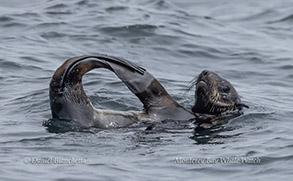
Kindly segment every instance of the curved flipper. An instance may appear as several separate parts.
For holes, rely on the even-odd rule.
[[[149,73],[143,68],[138,66],[131,62],[121,58],[100,54],[95,56],[82,56],[69,59],[57,69],[50,83],[50,101],[53,118],[75,120],[80,123],[85,127],[89,127],[93,126],[100,127],[116,127],[125,126],[130,124],[137,120],[133,114],[115,114],[119,117],[113,117],[113,114],[105,114],[109,116],[101,116],[101,112],[95,111],[84,91],[81,81],[82,81],[82,76],[87,72],[95,68],[105,68],[114,72],[141,101],[144,105],[145,110],[151,119],[155,120],[170,119],[185,120],[194,118],[193,114],[175,102],[159,82]],[[110,122],[107,118],[111,118]]]

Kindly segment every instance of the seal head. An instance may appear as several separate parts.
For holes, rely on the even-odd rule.
[[[248,106],[242,103],[239,97],[237,92],[230,82],[217,74],[209,70],[205,70],[200,73],[195,83],[196,87],[195,98],[196,99],[195,104],[192,108],[193,113],[200,113],[216,115],[227,111],[231,111],[240,110],[244,107],[248,108]]]

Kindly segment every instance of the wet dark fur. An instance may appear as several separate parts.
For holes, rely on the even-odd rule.
[[[222,118],[225,118],[230,115],[221,115],[223,112],[239,110],[247,106],[242,103],[234,87],[226,80],[215,73],[206,70],[202,72],[194,83],[196,86],[196,100],[191,112],[179,104],[171,97],[158,80],[153,77],[150,73],[143,68],[138,66],[131,62],[122,58],[99,54],[95,56],[82,56],[69,59],[57,69],[52,78],[50,85],[50,97],[51,109],[53,118],[73,121],[85,128],[93,127],[104,128],[122,127],[127,126],[146,116],[154,122],[159,122],[166,119],[173,120],[187,120],[196,119],[199,125],[207,124],[211,125]],[[141,113],[129,113],[99,110],[95,110],[83,89],[82,82],[82,76],[87,72],[95,68],[105,68],[113,71],[120,80],[123,81],[130,91],[136,95],[144,105],[144,111]]]
[[[195,98],[196,99],[195,104],[192,108],[193,113],[200,113],[216,115],[227,111],[231,111],[240,110],[244,107],[249,107],[242,103],[239,97],[237,92],[230,82],[213,72],[206,70],[204,70],[198,77],[195,83],[196,87]]]

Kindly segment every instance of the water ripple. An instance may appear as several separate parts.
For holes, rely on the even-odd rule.
[[[24,4],[17,1],[3,0],[0,6],[0,24],[2,28],[0,36],[0,113],[0,180],[46,180],[50,178],[54,180],[95,180],[102,177],[106,180],[153,180],[170,179],[189,180],[195,177],[201,180],[218,180],[220,175],[223,180],[249,180],[253,179],[266,180],[290,180],[292,176],[292,115],[292,82],[293,76],[292,53],[292,2],[288,0],[230,1],[226,0],[182,1],[168,0],[106,0],[73,0],[69,1],[47,0],[27,0]],[[191,108],[194,102],[194,89],[185,97],[187,83],[204,69],[215,71],[232,82],[237,90],[242,100],[250,106],[241,116],[223,122],[209,129],[200,129],[189,123],[179,124],[172,122],[158,125],[157,130],[146,131],[147,124],[142,126],[134,125],[128,128],[108,130],[95,129],[83,130],[64,130],[66,125],[52,121],[51,117],[48,86],[53,73],[67,58],[83,54],[95,54],[104,53],[128,58],[149,70],[163,85],[172,96],[186,107]],[[85,90],[96,108],[143,111],[143,105],[114,75],[98,69],[98,73],[92,72],[86,75],[83,80]],[[175,164],[174,160],[179,157],[194,158],[257,157],[261,159],[260,165],[236,164],[215,165]],[[23,163],[24,159],[33,157],[87,158],[88,162],[82,165],[70,165],[58,164],[44,165]]]
[[[137,37],[137,36],[141,37],[150,36],[154,35],[154,31],[159,27],[153,25],[143,24],[134,24],[136,25],[131,25],[116,27],[106,27],[98,28],[99,31],[108,35],[109,35],[126,38]]]

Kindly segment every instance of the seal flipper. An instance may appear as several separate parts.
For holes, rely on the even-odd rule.
[[[133,63],[121,58],[107,56],[107,58],[113,58],[116,60],[120,60],[124,62],[124,64],[118,64],[112,61],[107,63],[111,68],[112,70],[127,86],[140,100],[144,104],[144,109],[149,116],[154,120],[162,120],[166,119],[181,120],[186,120],[193,119],[194,115],[189,111],[177,103],[168,93],[165,89],[154,76],[144,69],[138,66]],[[137,67],[145,71],[143,72],[132,69],[132,71],[129,71],[129,65]]]
[[[131,62],[127,60],[121,58],[109,56],[96,56],[96,58],[104,60],[112,70],[127,86],[140,100],[143,103],[145,112],[149,115],[152,120],[163,120],[167,119],[180,120],[186,120],[193,119],[194,115],[189,111],[177,103],[168,93],[155,77],[143,68],[138,66]]]
[[[59,67],[54,74],[50,83],[50,104],[53,118],[56,118],[66,120],[72,120],[78,123],[83,127],[97,127],[104,128],[125,126],[137,121],[137,115],[133,113],[114,111],[97,110],[93,108],[90,101],[84,91],[82,84],[82,76],[87,72],[95,68],[106,68],[114,71],[108,63],[112,62],[114,64],[120,65],[129,71],[135,71],[141,74],[145,71],[143,68],[133,65],[129,62],[112,57],[110,58],[105,55],[100,55],[96,56],[83,56],[71,58],[64,62],[64,64]]]
[[[84,120],[84,116],[79,113],[72,113],[72,111],[66,110],[64,107],[72,109],[73,105],[67,103],[69,99],[73,99],[74,105],[78,105],[87,111],[86,127],[92,125],[91,120],[95,115],[91,109],[94,109],[91,104],[84,91],[81,83],[82,77],[85,73],[95,68],[106,68],[114,72],[141,101],[144,105],[146,113],[154,120],[172,119],[181,120],[187,120],[195,117],[192,113],[181,106],[175,101],[172,98],[158,81],[148,72],[143,68],[138,66],[131,62],[121,58],[99,54],[95,56],[83,56],[72,58],[66,61],[55,73],[50,84],[50,97],[52,113],[53,117],[64,117],[69,112],[74,115],[68,117],[71,119],[78,117],[78,119],[82,117]],[[56,97],[61,97],[66,89],[66,94],[70,93],[67,99],[61,99],[58,104]],[[104,122],[100,120],[100,125],[97,127],[105,127]],[[126,121],[124,121],[118,125],[125,125],[130,124]],[[81,109],[79,106],[75,111]],[[60,111],[65,110],[67,111]]]

